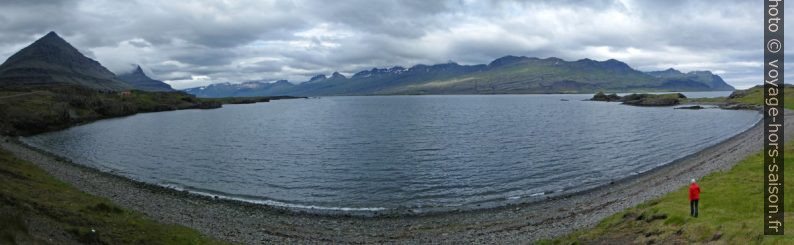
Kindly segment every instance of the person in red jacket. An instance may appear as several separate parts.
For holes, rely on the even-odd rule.
[[[700,191],[701,193],[700,188],[696,182],[695,179],[691,179],[691,184],[689,188],[689,196],[691,212],[691,216],[693,217],[697,217],[698,215],[698,206]]]

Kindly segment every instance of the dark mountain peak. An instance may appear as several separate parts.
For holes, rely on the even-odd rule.
[[[293,85],[287,81],[289,80],[279,80],[275,82],[274,85]]]
[[[624,66],[628,66],[627,64],[621,61],[614,59],[609,59],[603,62],[610,65],[617,65]]]
[[[383,68],[384,69],[378,68],[377,67],[369,70],[365,70],[358,72],[355,73],[357,74],[353,74],[353,78],[368,77],[375,75],[382,75],[388,73],[389,73],[389,69]]]
[[[488,66],[495,67],[509,65],[519,63],[529,58],[522,56],[516,56],[508,55],[494,60],[490,63],[489,62]]]
[[[144,77],[148,79],[152,79],[151,78],[147,76],[140,65],[135,65],[135,68],[132,70],[126,73],[121,74],[118,76],[129,76]]]
[[[47,52],[54,53],[53,55],[63,55],[79,57],[84,57],[80,52],[69,43],[53,31],[52,31],[47,34],[34,42],[26,48],[20,51],[20,52],[28,50],[27,54],[39,54]]]
[[[668,68],[668,69],[660,71],[655,71],[645,72],[648,74],[655,77],[660,78],[667,78],[684,76],[685,74],[677,70],[672,68]]]
[[[50,58],[54,56],[65,56],[69,58],[88,58],[81,54],[78,50],[54,32],[49,32],[48,34],[40,38],[27,47],[21,50],[16,54],[8,59],[10,60],[17,58],[27,58],[34,55],[42,56],[41,58]]]
[[[135,68],[132,70],[128,72],[120,74],[119,77],[123,76],[127,76],[144,77],[148,79],[150,79],[145,73],[140,65],[135,65]]]
[[[365,76],[368,76],[371,72],[368,70],[364,70],[356,73],[351,77],[356,78],[357,78]]]
[[[608,69],[623,71],[628,71],[633,69],[627,64],[621,61],[614,59],[609,59],[601,63]]]
[[[314,76],[307,82],[314,82],[327,79],[327,77],[325,75],[321,74],[319,75]]]
[[[144,71],[143,70],[140,65],[136,65],[136,67],[134,71],[132,72],[135,73],[145,75]]]
[[[339,72],[335,72],[331,75],[330,79],[346,79],[346,77],[340,73]]]
[[[39,39],[40,40],[62,40],[65,42],[56,32],[52,31],[51,31],[46,34],[46,35]]]
[[[73,84],[108,91],[117,91],[129,89],[129,85],[117,79],[115,75],[96,61],[85,56],[69,43],[54,32],[50,32],[8,58],[0,67],[0,80],[8,84]]]
[[[56,43],[63,43],[68,44],[68,42],[66,41],[55,32],[54,31],[50,31],[49,33],[42,37],[37,40],[36,42]]]
[[[545,59],[542,60],[549,62],[554,62],[554,64],[558,64],[564,62],[566,62],[562,59],[557,57],[555,57],[551,56],[553,57],[549,57]]]
[[[128,73],[118,75],[118,78],[127,83],[131,85],[136,89],[147,91],[173,91],[173,88],[169,85],[161,81],[153,79],[145,74],[145,73],[140,65],[135,65],[137,67]]]

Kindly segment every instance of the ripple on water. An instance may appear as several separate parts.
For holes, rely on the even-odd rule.
[[[532,200],[594,187],[650,170],[724,140],[750,127],[761,118],[757,112],[717,110],[675,110],[670,107],[651,108],[626,106],[615,103],[577,101],[590,96],[584,95],[502,95],[498,96],[411,96],[327,97],[309,100],[285,100],[249,105],[230,105],[218,110],[192,110],[143,114],[117,119],[105,120],[56,132],[27,137],[24,141],[49,151],[104,170],[111,170],[134,179],[208,195],[289,208],[359,212],[398,209],[423,210],[451,208],[466,209]]]

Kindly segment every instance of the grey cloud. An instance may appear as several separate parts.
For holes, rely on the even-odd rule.
[[[615,0],[515,1],[505,0],[483,1],[424,1],[356,0],[331,2],[315,0],[277,1],[242,0],[221,2],[206,0],[176,1],[135,1],[83,0],[52,1],[35,0],[31,1],[0,1],[0,59],[4,59],[50,30],[56,31],[87,55],[95,58],[117,73],[128,69],[130,64],[140,64],[160,79],[171,80],[179,88],[216,82],[270,79],[287,79],[299,83],[318,73],[328,74],[334,71],[349,73],[374,67],[407,66],[455,61],[464,64],[487,63],[503,55],[553,56],[571,60],[586,58],[600,59],[617,58],[636,68],[645,70],[669,67],[685,70],[721,70],[727,82],[744,88],[753,85],[761,79],[762,66],[752,66],[762,60],[761,4],[752,1],[732,0],[718,3],[699,1],[623,1]],[[195,75],[203,79],[192,80]]]
[[[136,40],[130,40],[129,43],[134,46],[138,48],[148,47],[152,46],[147,42]]]

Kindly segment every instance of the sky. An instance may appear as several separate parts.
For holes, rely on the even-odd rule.
[[[746,88],[763,83],[763,2],[742,0],[716,1],[557,0],[553,1],[465,0],[445,1],[405,0],[400,1],[366,0],[315,1],[311,0],[278,1],[262,0],[182,0],[178,1],[144,0],[111,1],[107,0],[0,0],[0,57],[2,61],[50,31],[56,32],[86,55],[98,61],[117,74],[131,71],[137,63],[152,77],[166,82],[179,89],[224,82],[236,83],[254,80],[272,81],[286,79],[294,83],[306,81],[310,76],[338,71],[346,75],[370,68],[454,62],[461,64],[483,64],[506,55],[575,60],[586,58],[598,60],[618,59],[641,71],[660,70],[674,68],[682,71],[709,70],[719,75],[728,83],[738,88]]]

